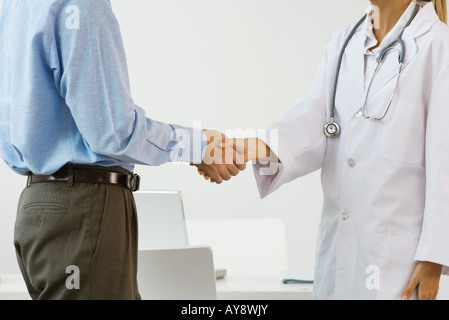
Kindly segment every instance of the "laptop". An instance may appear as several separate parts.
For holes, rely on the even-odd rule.
[[[169,249],[139,249],[138,270],[137,278],[139,286],[139,291],[142,300],[217,300],[216,280],[214,270],[213,254],[211,248],[207,246],[190,246],[192,247]]]
[[[184,248],[189,247],[188,235],[186,225],[184,209],[181,192],[176,190],[161,191],[151,190],[142,190],[134,192],[134,196],[138,214],[139,236],[139,250],[150,249],[167,249]],[[228,270],[221,268],[215,268],[216,279],[223,279],[226,275]]]

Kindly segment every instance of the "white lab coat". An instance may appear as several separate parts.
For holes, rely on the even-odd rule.
[[[277,136],[269,133],[260,137],[277,153],[281,161],[277,173],[267,175],[262,164],[254,164],[254,170],[261,197],[265,197],[284,184],[321,168],[321,174],[324,202],[317,240],[314,299],[400,299],[418,260],[443,264],[443,273],[447,273],[449,264],[449,134],[447,130],[449,121],[449,29],[438,18],[431,2],[423,8],[403,35],[406,50],[405,64],[393,105],[383,121],[367,120],[359,116],[365,92],[364,75],[364,48],[366,36],[361,27],[348,45],[341,69],[336,100],[336,120],[341,126],[341,135],[335,139],[327,139],[322,132],[328,116],[338,56],[343,44],[353,25],[338,32],[327,43],[324,59],[307,95],[288,112],[283,119],[268,128],[268,132],[277,132]],[[398,54],[392,53],[387,56],[373,83],[368,104],[369,113],[382,114],[392,93],[398,68]]]

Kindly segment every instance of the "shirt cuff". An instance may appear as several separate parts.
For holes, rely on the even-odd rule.
[[[206,153],[207,145],[207,137],[204,131],[200,129],[196,128],[192,128],[173,125],[174,130],[172,134],[171,141],[175,141],[175,145],[171,148],[170,157],[170,162],[183,162],[193,164],[201,164],[203,160]]]

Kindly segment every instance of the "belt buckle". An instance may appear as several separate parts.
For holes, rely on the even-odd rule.
[[[137,174],[132,174],[132,173],[127,175],[127,187],[132,191],[138,191],[140,187],[140,176]]]

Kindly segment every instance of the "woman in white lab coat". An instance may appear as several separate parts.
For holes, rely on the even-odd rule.
[[[446,0],[420,1],[421,8],[402,36],[405,48],[403,68],[391,106],[382,120],[365,119],[373,114],[380,117],[386,109],[395,87],[398,70],[398,55],[395,50],[387,54],[370,87],[366,108],[362,108],[376,58],[384,47],[396,39],[406,25],[414,11],[418,1],[402,0],[371,0],[379,15],[378,28],[373,28],[371,18],[361,24],[349,42],[342,60],[336,93],[334,122],[339,124],[341,131],[338,137],[330,138],[323,133],[323,128],[329,121],[339,54],[354,25],[336,32],[327,43],[323,61],[307,95],[294,106],[282,119],[267,130],[266,136],[258,139],[233,140],[239,152],[246,152],[248,160],[266,160],[266,156],[258,154],[254,149],[273,151],[269,157],[280,160],[275,172],[258,162],[253,166],[262,199],[276,190],[282,185],[321,168],[324,203],[317,241],[315,280],[313,296],[317,299],[436,299],[441,274],[448,272],[449,260],[449,114],[449,30],[446,25]]]

